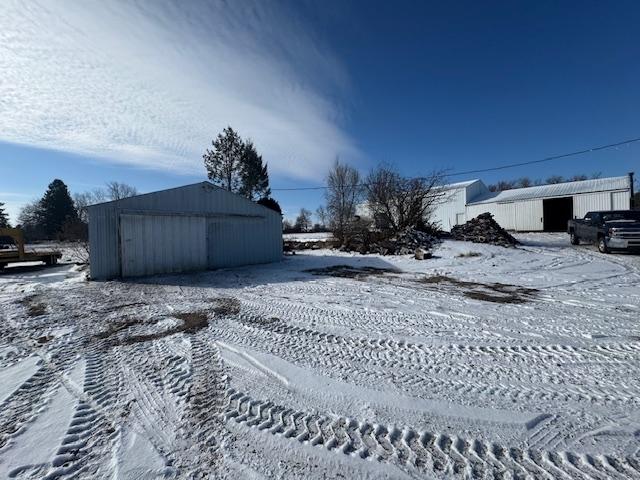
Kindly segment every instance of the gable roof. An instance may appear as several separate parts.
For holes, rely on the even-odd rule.
[[[507,190],[499,192],[493,192],[480,198],[468,203],[468,205],[501,202],[508,202],[538,198],[568,196],[578,194],[607,191],[624,190],[630,189],[630,181],[629,176],[622,176],[618,177],[612,177],[554,184],[544,185]]]
[[[459,182],[447,184],[442,186],[442,188],[447,190],[452,189],[464,188],[469,186],[477,182],[481,182],[482,181],[478,179],[475,179],[471,180]]]
[[[97,203],[87,206],[90,208],[111,204],[116,205],[120,203],[126,204],[141,198],[152,196],[178,190],[189,190],[195,187],[200,186],[206,189],[219,191],[226,195],[232,196],[237,200],[244,203],[250,204],[252,208],[256,208],[280,216],[276,211],[249,199],[241,195],[227,190],[209,181],[203,181],[185,185],[136,195],[120,199]]]

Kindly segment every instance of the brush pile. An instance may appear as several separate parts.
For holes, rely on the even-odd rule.
[[[470,241],[476,243],[484,243],[506,247],[513,247],[520,243],[495,221],[491,213],[486,212],[481,214],[462,225],[454,226],[451,230],[451,237],[456,240]]]
[[[414,255],[417,249],[421,249],[425,258],[429,258],[431,249],[438,240],[431,235],[414,229],[408,229],[389,237],[384,237],[375,232],[362,232],[358,235],[354,235],[341,249],[345,251],[355,251],[364,254],[395,255]]]

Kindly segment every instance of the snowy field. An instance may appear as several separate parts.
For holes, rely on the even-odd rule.
[[[526,246],[514,250],[446,240],[435,252],[435,258],[421,262],[405,257],[359,256],[321,249],[291,256],[276,264],[121,282],[86,282],[81,267],[68,265],[47,269],[28,267],[0,273],[0,478],[228,478],[362,479],[367,478],[640,478],[640,256],[598,254],[592,247],[571,247],[565,234],[520,235]]]
[[[283,239],[286,241],[297,241],[301,242],[318,241],[324,241],[332,239],[332,234],[329,232],[312,232],[308,233],[303,233],[283,234]]]

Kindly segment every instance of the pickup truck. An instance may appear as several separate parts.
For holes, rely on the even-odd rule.
[[[596,244],[600,252],[607,253],[612,250],[625,250],[640,249],[640,211],[600,211],[588,212],[583,219],[568,220],[568,231],[572,245],[579,245],[583,241]]]

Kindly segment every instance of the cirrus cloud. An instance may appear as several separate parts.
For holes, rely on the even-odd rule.
[[[335,157],[358,158],[358,149],[341,127],[344,112],[334,99],[349,91],[348,75],[337,59],[315,37],[303,20],[292,12],[271,2],[195,2],[155,1],[132,3],[121,1],[100,2],[92,1],[25,2],[5,0],[0,7],[0,140],[91,155],[132,165],[188,173],[202,173],[201,155],[215,134],[228,124],[254,140],[274,174],[297,178],[313,178],[323,174]]]

